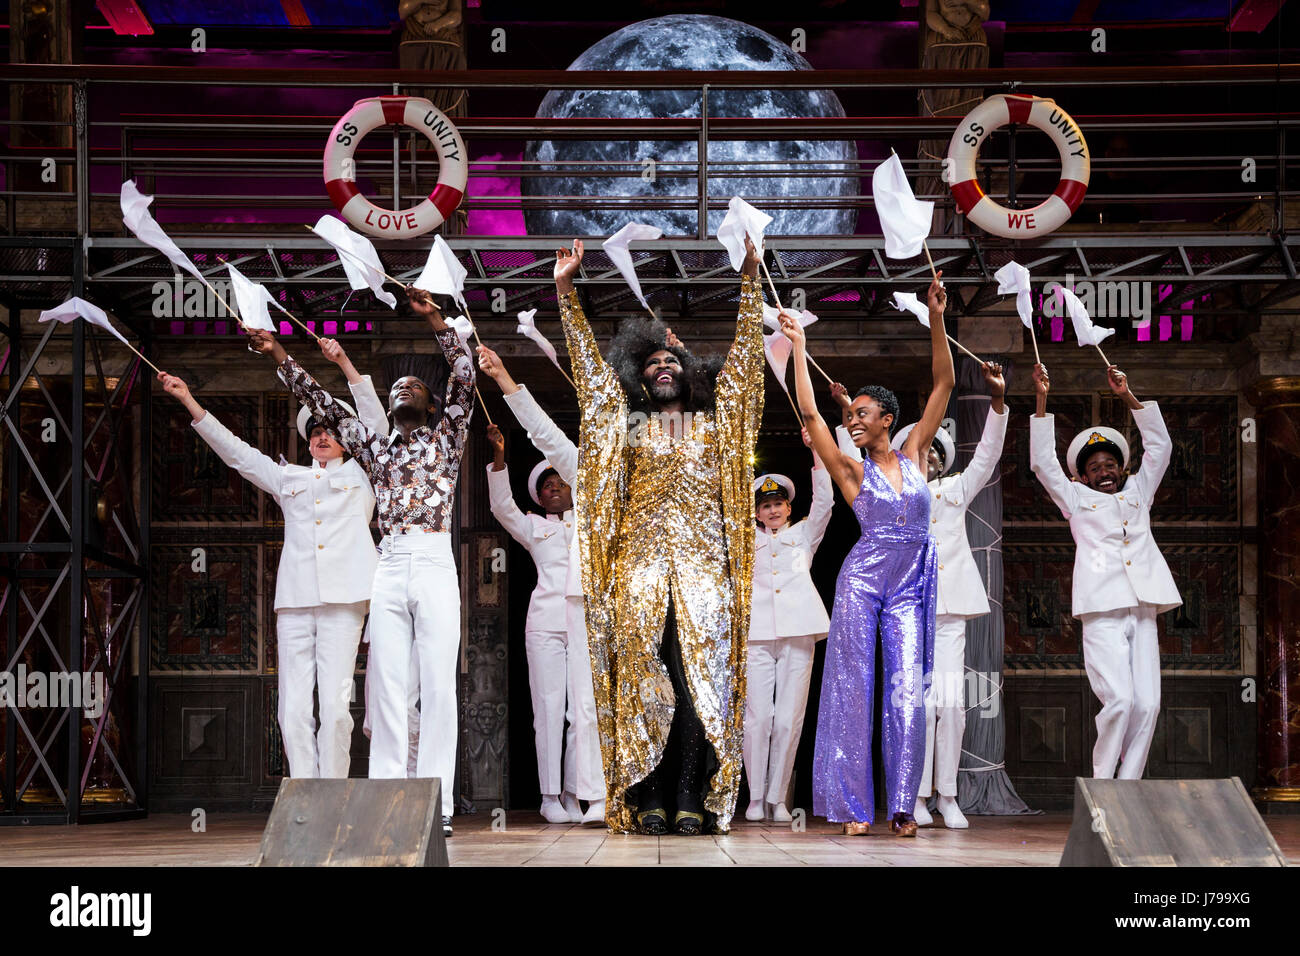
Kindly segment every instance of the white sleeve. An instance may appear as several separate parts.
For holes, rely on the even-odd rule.
[[[969,463],[962,473],[962,480],[965,500],[969,501],[986,485],[992,476],[1002,455],[1009,416],[1009,412],[1005,406],[1000,416],[990,407],[981,438]]]
[[[531,441],[555,470],[563,481],[572,486],[576,485],[578,457],[577,447],[540,407],[525,386],[521,385],[515,393],[503,397],[521,425],[529,433]]]
[[[489,506],[492,514],[512,537],[531,552],[532,530],[528,516],[521,511],[515,502],[511,490],[508,470],[493,471],[490,464],[487,468],[487,480],[489,492]]]
[[[1170,463],[1172,451],[1172,442],[1156,401],[1146,401],[1141,409],[1132,411],[1132,415],[1142,437],[1143,453],[1141,465],[1134,477],[1139,481],[1148,501],[1153,497]]]
[[[835,430],[838,446],[843,453],[853,459],[859,462],[863,462],[863,452],[854,443],[847,429],[842,425],[838,425]]]
[[[1067,519],[1072,515],[1077,501],[1077,490],[1057,459],[1055,444],[1054,415],[1048,414],[1042,417],[1030,416],[1030,444],[1031,468],[1046,491]]]
[[[284,467],[237,437],[208,411],[200,421],[192,424],[198,434],[226,464],[255,486],[275,497],[278,504]]]
[[[823,466],[812,469],[812,497],[809,514],[806,520],[806,532],[811,553],[815,553],[821,542],[827,529],[833,508],[833,482],[827,469]]]
[[[361,382],[356,384],[349,383],[349,388],[353,397],[359,419],[377,436],[387,435],[390,431],[386,412],[378,397],[370,376],[364,375]]]

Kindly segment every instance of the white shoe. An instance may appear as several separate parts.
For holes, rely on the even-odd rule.
[[[927,826],[933,823],[932,815],[929,813],[926,799],[918,796],[915,804],[913,816],[918,826]]]
[[[581,823],[586,826],[601,826],[605,825],[606,803],[604,799],[596,801],[591,801],[587,810],[581,819]]]
[[[565,792],[561,797],[561,806],[568,815],[568,822],[575,823],[581,823],[583,819],[583,815],[578,801],[575,795],[569,792]]]
[[[775,807],[772,814],[772,818],[774,822],[787,823],[792,821],[792,816],[790,812],[783,803],[778,803]]]
[[[752,822],[758,822],[764,820],[766,815],[763,801],[759,800],[755,801],[751,801],[746,810],[745,815],[746,820]]]
[[[955,797],[940,795],[938,801],[937,810],[943,818],[946,827],[952,829],[965,829],[969,827],[969,822],[959,808],[957,801]]]
[[[539,812],[548,823],[566,823],[570,822],[569,812],[562,806],[557,795],[544,795]]]

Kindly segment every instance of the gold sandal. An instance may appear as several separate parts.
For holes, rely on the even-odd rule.
[[[862,836],[869,835],[870,829],[870,822],[850,821],[842,823],[842,831],[844,835],[851,836]]]

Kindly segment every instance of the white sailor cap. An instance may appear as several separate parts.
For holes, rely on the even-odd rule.
[[[538,491],[538,484],[541,477],[547,470],[554,470],[552,465],[546,460],[542,460],[535,466],[530,473],[528,481],[528,491],[534,503],[541,507]]]
[[[938,444],[942,461],[940,476],[946,475],[951,469],[955,463],[956,455],[955,443],[945,428],[940,427],[936,432],[933,442]],[[917,423],[912,423],[900,429],[891,440],[891,447],[896,451],[900,450],[910,433]]]
[[[1115,455],[1120,461],[1122,470],[1128,467],[1130,451],[1128,442],[1118,430],[1103,426],[1094,426],[1078,433],[1071,442],[1067,451],[1067,464],[1072,474],[1076,479],[1080,477],[1080,459],[1085,459],[1096,451],[1105,450]]]
[[[312,414],[311,409],[304,404],[300,409],[297,416],[297,429],[301,437],[305,440],[309,440],[310,435],[309,422],[321,423]],[[335,399],[336,404],[343,408],[350,416],[356,417],[356,412],[350,405],[340,400]]]
[[[780,474],[765,474],[756,478],[753,483],[753,491],[757,499],[775,495],[784,495],[788,501],[793,501],[795,497],[795,486],[789,478]]]

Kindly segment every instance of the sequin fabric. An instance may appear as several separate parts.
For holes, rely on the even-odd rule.
[[[898,494],[868,455],[859,492],[852,505],[863,534],[846,558],[838,577],[824,665],[813,766],[814,813],[834,822],[873,822],[875,806],[872,765],[872,727],[877,643],[883,665],[882,738],[887,814],[913,811],[922,773],[925,750],[924,691],[932,670],[937,582],[937,545],[929,532],[930,494],[924,479],[912,461],[899,457],[903,480],[903,491]]]
[[[719,763],[704,800],[718,830],[725,832],[734,813],[741,767],[746,635],[748,631],[753,558],[752,456],[763,405],[762,288],[755,280],[743,276],[737,333],[715,387],[716,409],[693,414],[683,434],[673,437],[654,415],[629,438],[628,401],[615,372],[601,357],[575,291],[561,297],[560,306],[582,413],[576,493],[589,645],[607,790],[607,823],[616,833],[636,830],[635,815],[626,798],[628,788],[647,777],[660,762],[672,724],[675,702],[671,682],[659,653],[670,596],[692,701]]]
[[[450,328],[435,335],[451,368],[442,418],[435,427],[420,426],[405,439],[395,428],[390,435],[377,434],[335,402],[332,396],[289,356],[280,366],[282,377],[298,400],[309,407],[315,416],[339,435],[340,442],[365,470],[375,495],[378,525],[384,535],[451,531],[454,514],[454,493],[473,409],[474,369],[456,332]]]

